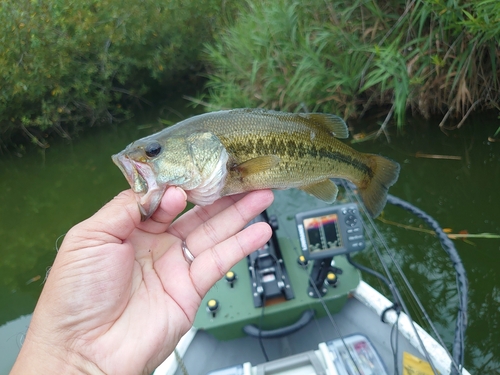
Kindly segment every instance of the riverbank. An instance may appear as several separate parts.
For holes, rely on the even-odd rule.
[[[0,149],[12,146],[11,139],[20,144],[32,143],[41,148],[49,147],[48,139],[53,134],[69,139],[76,133],[100,124],[113,124],[128,118],[141,108],[157,103],[157,98],[150,99],[152,94],[160,92],[166,97],[174,85],[181,87],[191,83],[203,69],[202,53],[204,44],[212,42],[214,33],[232,19],[231,15],[237,2],[229,2],[226,6],[218,0],[197,1],[193,0],[148,0],[141,2],[130,0],[112,0],[101,2],[90,0],[74,1],[54,0],[49,3],[29,0],[3,2],[0,12],[0,34],[4,37],[0,46]]]
[[[486,109],[500,109],[500,52],[499,48],[500,22],[500,3],[489,1],[468,2],[457,0],[438,2],[429,0],[415,1],[355,1],[347,3],[337,0],[326,3],[322,0],[282,1],[247,1],[248,9],[240,13],[236,22],[217,38],[215,43],[208,46],[208,60],[210,68],[208,101],[214,108],[255,107],[293,111],[315,111],[336,113],[347,119],[362,118],[367,111],[375,109],[384,114],[378,124],[383,128],[393,119],[400,128],[406,125],[406,114],[420,115],[427,119],[435,117],[443,130],[459,129],[471,113]]]
[[[49,7],[26,0],[7,3],[0,13],[0,28],[8,42],[0,47],[0,149],[8,147],[11,136],[22,135],[14,140],[17,145],[32,143],[42,148],[48,147],[51,133],[65,138],[100,123],[114,123],[127,118],[139,108],[166,97],[174,85],[180,87],[204,77],[208,79],[204,93],[197,99],[208,103],[207,110],[242,107],[259,107],[289,111],[317,111],[335,113],[347,119],[364,119],[367,113],[375,111],[381,115],[376,124],[384,130],[393,121],[402,129],[409,114],[438,119],[438,125],[445,131],[462,127],[472,113],[489,109],[500,110],[499,2],[484,0],[467,3],[462,0],[439,2],[430,0],[410,1],[355,1],[348,4],[341,0],[271,1],[240,0],[233,2],[210,0],[203,2],[175,0],[169,3],[153,0],[144,3],[111,1],[100,4],[87,0],[72,5],[58,0]]]

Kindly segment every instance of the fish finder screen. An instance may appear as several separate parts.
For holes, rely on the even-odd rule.
[[[341,239],[339,234],[338,219],[337,214],[330,214],[328,215],[303,219],[303,223],[307,239],[309,251],[311,253],[335,249],[341,247],[342,247]]]

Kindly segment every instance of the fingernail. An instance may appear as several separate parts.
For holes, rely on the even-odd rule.
[[[184,196],[184,200],[187,200],[187,195],[185,191],[181,188],[180,187],[176,187],[175,186],[176,190],[180,191],[183,195]]]

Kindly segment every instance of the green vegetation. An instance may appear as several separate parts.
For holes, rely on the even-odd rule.
[[[362,116],[366,110],[374,107],[385,108],[387,114],[382,129],[393,114],[398,125],[403,126],[408,109],[427,118],[434,114],[444,116],[440,126],[447,127],[446,119],[455,118],[458,128],[473,110],[483,108],[498,108],[500,83],[499,70],[500,2],[496,0],[413,0],[375,1],[358,0],[347,2],[343,0],[269,1],[249,1],[247,10],[241,12],[237,22],[224,33],[218,36],[216,43],[208,46],[208,59],[212,69],[209,74],[209,102],[215,107],[262,107],[295,111],[301,110],[334,112],[349,118]]]
[[[221,18],[221,2],[216,0],[199,1],[195,0],[71,0],[18,0],[1,2],[0,9],[0,138],[5,141],[15,131],[23,131],[36,144],[45,147],[44,135],[51,129],[65,136],[81,124],[88,125],[104,121],[109,122],[117,118],[124,118],[131,103],[136,103],[152,88],[161,87],[166,92],[168,83],[186,73],[193,75],[200,71],[199,55],[204,43],[210,41],[213,30]]]
[[[460,126],[472,110],[498,108],[500,92],[499,64],[500,4],[497,0],[356,0],[349,2],[342,0],[241,0],[230,2],[223,0],[102,0],[52,0],[2,1],[0,14],[0,148],[14,132],[26,134],[33,143],[46,148],[46,135],[54,131],[65,137],[83,127],[124,118],[151,92],[165,93],[183,77],[194,77],[204,72],[208,75],[207,95],[211,108],[260,107],[293,111],[306,110],[338,113],[346,118],[361,117],[370,108],[379,108],[387,113],[382,130],[392,116],[401,127],[408,111],[428,117],[434,115],[443,116],[442,127]]]

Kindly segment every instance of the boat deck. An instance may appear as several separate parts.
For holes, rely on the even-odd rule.
[[[355,334],[361,334],[367,337],[379,354],[386,366],[388,374],[395,374],[394,363],[394,355],[390,349],[391,331],[392,325],[381,322],[379,317],[369,308],[355,298],[350,298],[342,310],[333,316],[335,327],[328,317],[315,319],[302,329],[285,337],[272,339],[263,339],[263,345],[270,361],[311,350],[317,350],[319,342],[324,342],[339,338],[339,332],[336,331],[335,326],[339,329],[341,335],[345,337]],[[258,340],[252,337],[243,337],[226,341],[218,340],[204,330],[198,330],[183,358],[183,362],[188,375],[204,375],[211,371],[249,362],[254,366],[266,361]],[[402,360],[403,352],[408,352],[418,357],[422,357],[406,338],[399,334],[398,339],[398,350],[397,357],[399,373],[402,374]],[[175,374],[180,375],[185,375],[179,367]]]

